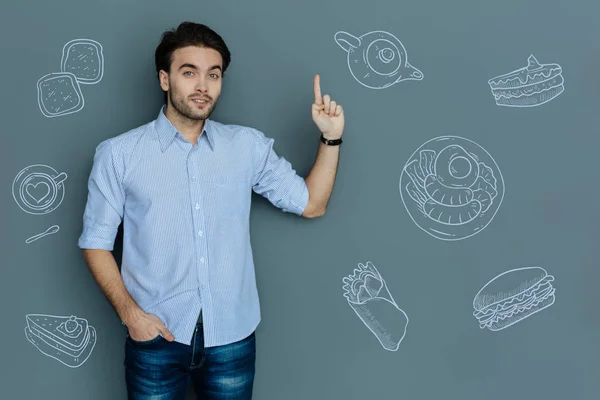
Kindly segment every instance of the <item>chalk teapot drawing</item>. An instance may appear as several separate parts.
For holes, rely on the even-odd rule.
[[[391,86],[396,83],[408,80],[422,80],[424,76],[422,72],[407,62],[407,53],[402,43],[393,35],[384,31],[373,31],[357,37],[347,32],[339,31],[334,36],[336,43],[348,53],[348,65],[351,73],[356,80],[364,86],[373,89],[383,89]]]

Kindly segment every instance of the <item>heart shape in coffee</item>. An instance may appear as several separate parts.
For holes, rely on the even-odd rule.
[[[45,200],[51,193],[51,189],[47,182],[40,181],[39,183],[33,184],[29,183],[26,187],[26,193],[39,204]]]

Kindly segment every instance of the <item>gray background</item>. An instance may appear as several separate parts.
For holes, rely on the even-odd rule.
[[[52,1],[3,2],[0,18],[2,92],[2,167],[0,171],[2,223],[0,227],[2,328],[0,377],[1,399],[126,399],[122,361],[125,330],[96,285],[77,247],[93,154],[98,143],[155,118],[163,98],[155,77],[153,54],[161,33],[184,20],[206,23],[222,35],[234,55],[213,119],[255,127],[274,139],[277,152],[288,159],[302,176],[308,173],[316,154],[318,131],[310,116],[313,74],[321,73],[322,89],[345,107],[346,123],[338,177],[326,216],[311,221],[280,212],[261,197],[254,196],[251,229],[263,319],[257,331],[256,399],[518,399],[594,399],[600,391],[600,338],[598,240],[600,171],[598,167],[600,26],[597,1],[393,1],[204,1],[108,0],[100,2],[63,0]],[[412,221],[401,201],[398,185],[403,166],[414,151],[425,142],[440,135],[460,135],[476,142],[493,156],[503,174],[506,190],[502,205],[490,225],[477,235],[461,241],[440,241],[422,231]],[[539,265],[555,277],[556,304],[500,332],[481,330],[472,314],[473,295],[487,282],[504,270]],[[82,86],[86,106],[79,113],[46,119],[37,107],[36,81],[44,74],[59,71],[62,45],[74,38],[91,38],[103,44],[106,71],[100,84]],[[377,29],[392,33],[406,46],[409,62],[423,72],[424,80],[403,82],[380,91],[360,85],[349,72],[345,53],[332,39],[340,29],[358,36]],[[405,338],[396,352],[386,351],[353,312],[342,295],[342,278],[370,260],[384,277],[392,296],[410,318]],[[79,315],[97,329],[99,339],[89,359],[80,368],[69,368],[40,352],[24,338],[25,314]],[[560,63],[566,91],[543,106],[528,108],[497,107],[486,80],[525,66],[531,53],[542,63]],[[62,206],[46,216],[23,213],[12,198],[12,182],[19,171],[30,164],[45,164],[68,174]],[[61,231],[27,245],[24,239],[57,223]]]

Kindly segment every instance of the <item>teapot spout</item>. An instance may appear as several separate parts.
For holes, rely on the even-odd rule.
[[[410,64],[407,62],[404,67],[402,73],[396,81],[396,83],[399,82],[407,80],[415,80],[419,81],[423,79],[424,77],[423,73],[418,69],[414,67]]]

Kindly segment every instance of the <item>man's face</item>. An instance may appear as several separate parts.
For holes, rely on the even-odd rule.
[[[219,52],[213,49],[194,46],[189,46],[175,50],[173,54],[170,72],[160,71],[160,82],[163,90],[168,91],[169,107],[182,116],[192,120],[205,120],[212,114],[221,91],[222,81],[222,58]]]

